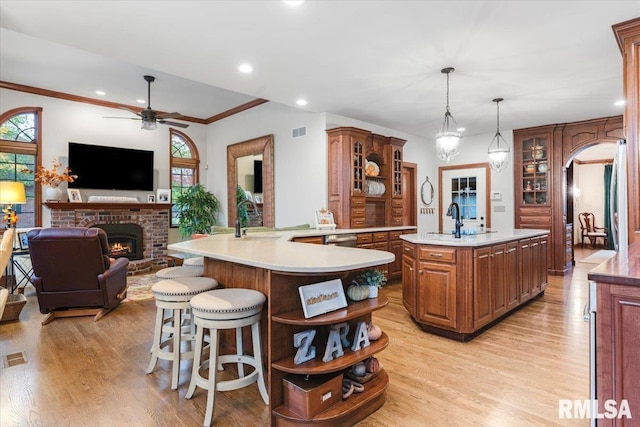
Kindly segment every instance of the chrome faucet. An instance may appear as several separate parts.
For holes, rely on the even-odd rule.
[[[459,205],[455,202],[451,202],[446,213],[447,216],[452,216],[453,218],[453,210],[455,207],[455,232],[454,237],[457,238],[461,238],[461,228],[463,224],[460,218],[460,209]]]
[[[250,203],[253,205],[254,209],[254,214],[257,218],[258,217],[260,216],[257,205],[256,205],[254,201],[249,199],[245,199],[238,203],[237,206],[235,226],[235,237],[240,239],[241,235],[241,231],[240,214],[239,216],[241,206],[245,204]]]

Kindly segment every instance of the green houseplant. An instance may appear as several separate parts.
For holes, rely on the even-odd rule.
[[[383,272],[377,269],[368,269],[359,275],[356,281],[360,286],[369,286],[369,298],[373,298],[377,297],[378,293],[378,289],[386,284],[387,279]]]
[[[175,199],[175,205],[178,211],[179,231],[182,237],[187,237],[196,234],[208,234],[212,226],[216,224],[217,216],[220,206],[216,196],[206,190],[204,186],[199,183],[182,191]]]

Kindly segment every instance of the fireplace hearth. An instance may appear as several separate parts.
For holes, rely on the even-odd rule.
[[[95,224],[94,227],[103,229],[107,235],[110,252],[110,257],[114,258],[125,257],[131,260],[139,260],[143,258],[143,229],[139,225],[130,223],[119,223],[117,224]]]

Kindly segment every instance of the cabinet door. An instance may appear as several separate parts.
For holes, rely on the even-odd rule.
[[[540,244],[539,238],[532,238],[530,245],[530,258],[531,266],[530,270],[531,278],[531,297],[535,296],[539,294],[541,290],[541,283],[539,277],[540,251]]]
[[[419,262],[419,269],[416,278],[417,282],[416,305],[416,320],[437,326],[452,328],[456,328],[456,266],[452,264],[425,262]]]
[[[394,261],[388,265],[390,279],[400,277],[402,273],[402,240],[393,240],[389,242],[389,251],[393,253],[395,257]]]
[[[640,346],[640,287],[632,286],[612,285],[598,282],[596,323],[597,369],[597,378],[596,378],[599,413],[607,413],[603,407],[604,402],[611,399],[617,401],[619,410],[623,399],[627,400],[633,419],[598,419],[598,426],[638,426],[636,417],[640,407],[640,358],[637,351]]]
[[[474,250],[474,277],[473,300],[473,310],[474,328],[477,329],[492,320],[492,300],[491,291],[492,285],[491,246]]]
[[[504,314],[507,310],[507,301],[508,283],[506,280],[506,274],[508,271],[506,267],[506,262],[508,261],[506,251],[506,245],[497,245],[492,248],[491,259],[491,268],[492,316],[494,319]]]
[[[547,260],[548,252],[548,240],[546,236],[539,238],[539,246],[538,244],[539,253],[537,269],[538,269],[538,273],[537,277],[540,284],[540,290],[543,291],[547,288],[548,280],[548,264]]]
[[[415,296],[416,292],[415,283],[415,259],[408,256],[402,256],[401,260],[402,270],[402,289],[403,305],[413,318],[415,316]]]
[[[519,266],[520,288],[520,299],[522,303],[531,297],[531,250],[530,239],[526,239],[519,241]]]
[[[505,285],[507,292],[507,311],[518,306],[520,295],[519,291],[518,268],[518,261],[517,250],[518,246],[517,242],[510,242],[506,244],[504,271]]]

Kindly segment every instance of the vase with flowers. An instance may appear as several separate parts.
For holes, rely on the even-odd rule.
[[[63,165],[54,158],[52,165],[52,169],[48,169],[41,165],[37,166],[36,171],[24,170],[22,172],[34,173],[36,182],[38,182],[45,187],[45,201],[61,201],[63,193],[59,186],[64,182],[70,183],[77,179],[77,175],[72,175],[70,170],[67,166],[60,172],[59,170]]]
[[[369,298],[376,298],[378,295],[378,289],[386,284],[387,280],[385,274],[381,271],[377,269],[368,269],[359,275],[355,282],[357,284],[360,286],[365,286],[369,287]]]

